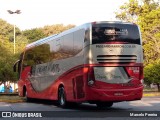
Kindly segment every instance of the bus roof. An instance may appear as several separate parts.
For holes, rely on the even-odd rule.
[[[65,31],[61,33],[52,35],[41,39],[27,45],[25,48],[26,49],[32,48],[32,47],[40,45],[47,42],[51,40],[53,40],[53,38],[56,39],[58,37],[60,37],[68,33],[73,32],[76,30],[80,29],[85,28],[85,26],[96,24],[112,23],[127,24],[135,24],[133,23],[126,22],[120,21],[94,21],[96,22],[91,22],[78,26],[75,27]]]
[[[132,22],[119,21],[95,21],[90,23],[94,24],[98,24],[109,23],[116,23],[119,24],[117,23],[122,24],[136,24]]]
[[[83,26],[89,23],[86,23],[86,24],[79,26],[77,26],[68,30],[64,31],[61,33],[52,35],[41,39],[27,45],[25,48],[26,49],[33,48],[31,47],[37,46],[52,40],[65,35],[71,32],[73,32],[77,30],[82,29],[85,27]]]
[[[51,40],[49,39],[58,35],[59,34],[56,34],[49,36],[36,41],[27,45],[26,48],[27,49],[38,45],[41,44],[46,43],[44,42]]]

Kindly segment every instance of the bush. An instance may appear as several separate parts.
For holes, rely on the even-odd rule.
[[[152,83],[156,84],[159,92],[160,92],[160,60],[156,60],[158,61],[153,62],[155,63],[149,64],[146,66],[145,65],[144,72],[144,80],[146,84],[151,84]]]

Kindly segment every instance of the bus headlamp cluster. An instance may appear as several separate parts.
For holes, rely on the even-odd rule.
[[[92,86],[94,83],[94,81],[93,80],[89,80],[88,83],[88,85]]]
[[[144,84],[144,80],[142,79],[140,80],[141,84]]]

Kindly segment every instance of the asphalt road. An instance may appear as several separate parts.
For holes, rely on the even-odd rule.
[[[32,118],[33,119],[47,119],[45,120],[52,119],[57,119],[61,120],[65,119],[65,120],[69,119],[73,120],[77,119],[78,120],[87,120],[91,119],[93,120],[102,119],[107,120],[105,119],[111,120],[109,119],[116,120],[126,120],[130,119],[137,120],[140,118],[146,120],[146,119],[149,120],[153,119],[158,120],[160,119],[160,117],[152,116],[149,117],[147,116],[144,117],[143,114],[147,114],[154,113],[158,112],[160,115],[160,97],[144,97],[142,100],[127,102],[114,103],[114,104],[111,108],[99,109],[93,103],[93,105],[85,103],[75,107],[64,109],[59,107],[54,103],[51,101],[39,101],[38,99],[38,102],[35,100],[31,102],[27,103],[8,103],[0,102],[0,111],[2,112],[7,111],[24,113],[27,111],[33,112],[40,113],[42,114],[42,118]],[[141,114],[142,116],[131,117],[130,114],[132,113],[137,114]],[[19,117],[17,118],[7,118],[12,120],[17,119],[23,119]],[[25,118],[30,120],[31,118]],[[1,119],[6,119],[4,118],[0,118]],[[48,113],[46,112],[45,111],[48,111]],[[126,113],[126,117],[125,115]]]

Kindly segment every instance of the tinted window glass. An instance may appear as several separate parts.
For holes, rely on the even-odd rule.
[[[84,37],[85,33],[83,32],[85,32],[82,28],[81,30],[77,30],[79,31],[74,32],[74,55],[76,55],[82,51],[84,41]]]
[[[26,51],[25,50],[25,54],[23,62],[23,68],[27,66],[32,66],[32,67],[36,65],[46,63],[52,61],[60,60],[72,57],[76,55],[82,51],[84,39],[84,30],[80,30],[73,33],[68,34],[58,38],[59,39],[53,39],[53,40],[41,45],[37,46]]]
[[[97,44],[107,42],[122,42],[136,44],[140,44],[140,38],[139,31],[137,25],[131,24],[118,24],[112,23],[108,23],[106,24],[94,24],[92,28],[92,44]]]
[[[50,49],[50,48],[49,44],[42,44],[44,45],[37,46],[33,49],[27,50],[24,57],[23,67],[36,65],[39,64],[45,63],[51,60]]]

